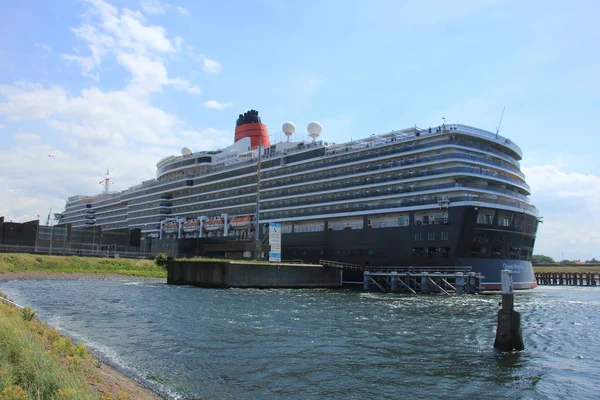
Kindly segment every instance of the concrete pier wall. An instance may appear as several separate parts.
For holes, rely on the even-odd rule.
[[[314,265],[284,264],[264,264],[237,262],[210,262],[188,261],[169,261],[167,268],[168,274],[166,283],[177,285],[190,285],[208,287],[269,288],[329,288],[342,287],[341,270]]]

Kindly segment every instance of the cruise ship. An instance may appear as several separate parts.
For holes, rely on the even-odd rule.
[[[264,239],[270,222],[282,225],[282,259],[318,263],[320,259],[365,266],[431,266],[465,266],[483,274],[485,289],[499,289],[501,270],[512,269],[515,289],[536,287],[531,261],[539,220],[538,210],[529,202],[530,189],[520,168],[521,149],[509,139],[492,132],[460,124],[447,124],[423,129],[415,127],[378,134],[340,144],[322,141],[320,123],[312,122],[308,125],[308,140],[294,141],[295,125],[287,121],[282,128],[288,140],[271,144],[267,128],[254,109],[239,116],[236,124],[234,143],[225,149],[194,152],[186,146],[178,156],[171,155],[159,161],[155,178],[120,192],[110,192],[107,177],[105,193],[93,196],[74,196],[69,198],[59,223],[74,227],[101,226],[103,231],[117,229],[140,230],[142,237],[172,241],[189,238],[225,238],[233,240]]]

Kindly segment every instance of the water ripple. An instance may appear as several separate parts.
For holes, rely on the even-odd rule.
[[[174,398],[239,399],[302,399],[318,397],[337,399],[390,398],[463,398],[469,396],[496,398],[590,398],[596,395],[596,383],[600,377],[600,357],[596,350],[600,344],[599,288],[544,288],[517,294],[515,304],[521,312],[526,351],[514,354],[500,354],[491,349],[495,333],[499,296],[471,296],[447,298],[439,296],[412,296],[327,290],[214,290],[143,282],[101,281],[56,281],[2,281],[0,289],[22,304],[36,308],[41,318],[91,347],[126,372]]]

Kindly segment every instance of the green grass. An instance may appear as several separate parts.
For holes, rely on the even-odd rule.
[[[49,340],[54,337],[56,343],[61,345],[65,356],[62,363],[55,349],[50,345],[50,351],[46,348],[39,332],[44,332],[42,324],[38,321],[26,322],[18,309],[0,303],[0,399],[24,400],[28,399],[69,400],[84,400],[98,398],[90,390],[85,373],[83,360],[90,357],[85,346],[66,343],[67,339],[61,338],[56,331],[47,333]]]
[[[40,271],[48,273],[81,273],[104,274],[113,274],[142,277],[166,278],[167,274],[165,269],[157,266],[153,260],[116,259],[72,256],[57,256],[39,255],[15,253],[2,253],[0,256],[0,274],[7,272],[13,272],[15,273],[33,271]]]

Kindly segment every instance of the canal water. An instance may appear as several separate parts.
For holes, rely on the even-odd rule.
[[[40,318],[99,352],[103,357],[129,374],[172,398],[193,399],[288,399],[505,398],[536,399],[595,398],[600,380],[600,288],[568,288],[546,287],[516,294],[516,307],[521,311],[526,351],[516,354],[499,354],[492,349],[495,333],[499,296],[468,296],[462,297],[412,296],[333,290],[271,290],[209,289],[122,280],[31,280],[0,282],[0,289],[19,303],[36,309]]]

